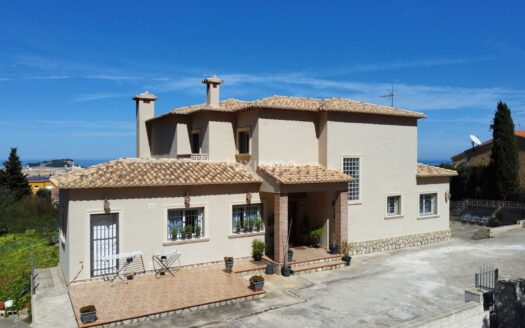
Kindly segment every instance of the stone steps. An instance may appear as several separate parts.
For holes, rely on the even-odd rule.
[[[325,257],[319,258],[300,261],[291,260],[293,261],[289,264],[293,267],[311,266],[312,265],[324,263],[324,264],[334,262],[341,261],[342,254],[337,254],[335,255],[328,255]]]
[[[298,275],[315,272],[338,269],[345,267],[345,262],[339,259],[332,260],[326,261],[319,261],[316,263],[304,264],[299,266],[292,264],[291,269],[293,275]]]

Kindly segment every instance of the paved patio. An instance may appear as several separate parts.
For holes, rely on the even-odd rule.
[[[186,309],[256,296],[265,293],[252,291],[247,280],[236,274],[230,274],[223,271],[223,267],[218,265],[179,270],[174,277],[167,275],[158,279],[152,274],[146,274],[137,276],[127,284],[116,280],[112,288],[109,282],[98,281],[75,284],[68,287],[69,294],[75,315],[80,327],[86,327],[127,320]],[[91,324],[82,324],[80,320],[79,309],[83,306],[92,304],[96,307],[98,320]]]

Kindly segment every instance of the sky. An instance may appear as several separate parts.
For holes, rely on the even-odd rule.
[[[418,160],[444,160],[470,146],[469,133],[485,140],[491,137],[490,125],[498,100],[506,102],[512,111],[516,129],[525,129],[525,3],[521,1],[209,1],[24,1],[0,0],[0,158],[8,157],[9,147],[17,147],[22,159],[72,158],[77,159],[110,159],[135,156],[135,124],[133,96],[147,90],[157,95],[156,114],[163,114],[172,108],[205,102],[204,77],[215,74],[225,81],[221,88],[221,98],[251,100],[276,94],[324,98],[342,97],[389,106],[390,100],[383,97],[394,84],[394,106],[426,113],[428,117],[418,122]]]

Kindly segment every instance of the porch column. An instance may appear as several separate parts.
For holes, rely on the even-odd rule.
[[[344,240],[348,240],[348,206],[347,191],[337,192],[335,208],[335,230],[334,228],[336,246],[337,244],[341,251],[342,241]]]
[[[280,264],[284,263],[284,251],[288,241],[288,195],[283,193],[275,193],[274,196],[274,261]]]

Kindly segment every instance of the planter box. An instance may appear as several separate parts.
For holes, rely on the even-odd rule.
[[[250,284],[250,288],[255,291],[259,291],[263,290],[264,285],[264,281],[259,281],[261,282],[251,282]]]
[[[231,272],[233,267],[234,262],[232,261],[230,262],[225,262],[225,267],[227,272]]]

